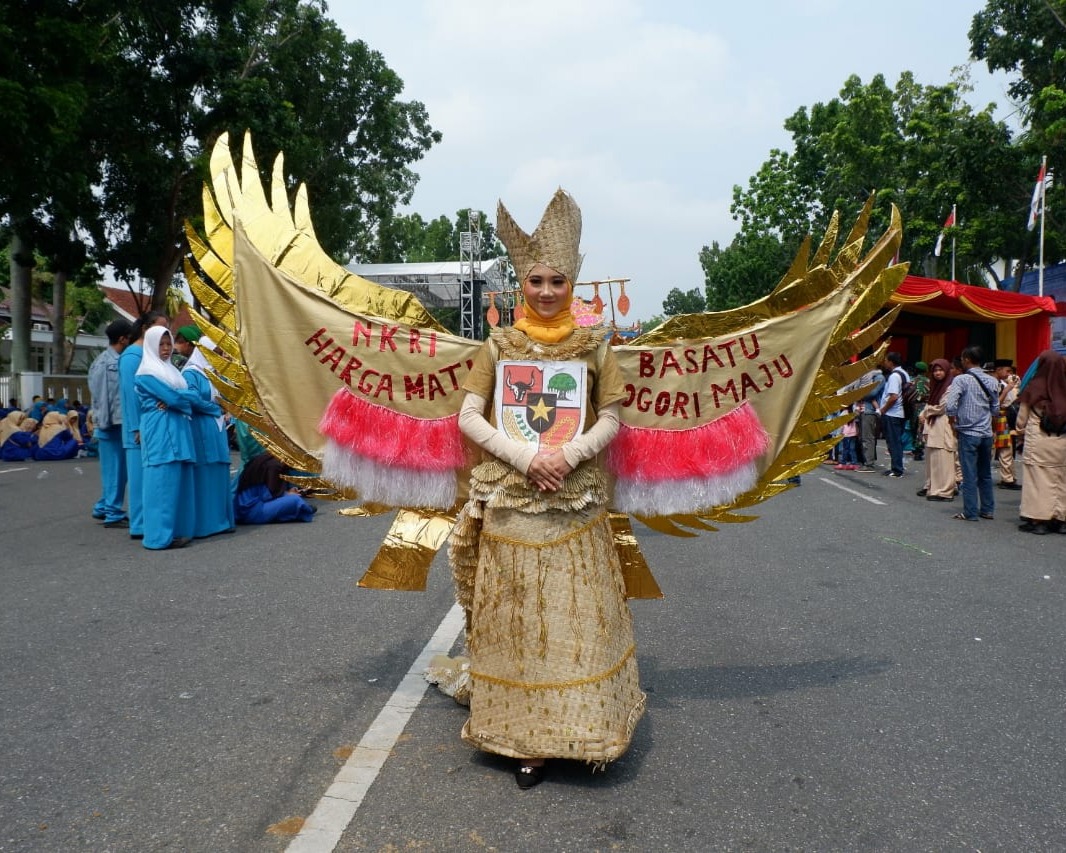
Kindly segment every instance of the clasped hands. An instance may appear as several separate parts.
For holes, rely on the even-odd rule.
[[[559,447],[549,452],[539,453],[533,459],[527,471],[527,475],[531,482],[541,491],[556,491],[562,486],[565,476],[572,470]]]

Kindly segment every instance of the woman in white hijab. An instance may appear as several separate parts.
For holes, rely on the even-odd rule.
[[[184,547],[191,540],[195,524],[192,474],[194,455],[191,425],[192,402],[195,392],[190,389],[179,371],[169,362],[174,347],[171,333],[164,326],[154,326],[145,333],[142,359],[136,373],[135,385],[140,417],[140,442],[143,472],[144,506],[144,547],[153,550]]]

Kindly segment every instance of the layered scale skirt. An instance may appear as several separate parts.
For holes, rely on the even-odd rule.
[[[625,599],[624,583],[605,506],[592,504],[578,511],[549,510],[533,512],[468,503],[466,512],[480,513],[478,542],[473,577],[460,584],[460,600],[469,610],[468,644],[471,660],[470,716],[461,733],[464,739],[482,750],[518,758],[566,758],[602,764],[623,755],[645,707],[645,697],[639,687],[631,613]],[[460,519],[469,531],[471,519]]]

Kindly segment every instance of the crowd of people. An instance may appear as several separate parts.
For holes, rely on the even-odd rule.
[[[70,402],[65,398],[57,400],[35,396],[29,410],[18,408],[17,400],[11,399],[7,408],[0,409],[0,460],[10,462],[66,460],[91,454],[84,437],[91,426],[89,409],[77,400]]]
[[[1019,530],[1040,535],[1055,532],[1066,533],[1066,360],[1054,350],[1044,351],[1021,378],[1008,358],[985,363],[980,348],[973,345],[952,361],[943,358],[914,364],[912,374],[903,368],[901,354],[889,351],[880,367],[868,372],[847,389],[870,388],[868,394],[847,409],[853,416],[841,429],[841,440],[831,460],[838,471],[877,472],[877,441],[882,437],[890,460],[881,473],[894,479],[904,476],[904,454],[924,463],[924,483],[916,495],[930,501],[949,502],[961,494],[963,507],[953,518],[972,522],[995,517],[995,488],[1022,491]],[[999,465],[999,484],[993,484],[993,464]],[[1022,478],[1017,477],[1016,457],[1020,454]]]
[[[197,539],[234,531],[236,523],[257,524],[279,521],[310,521],[317,510],[282,477],[288,470],[266,452],[247,429],[237,431],[242,463],[236,477],[231,476],[229,425],[208,377],[209,367],[202,348],[212,346],[193,325],[170,331],[168,318],[162,312],[149,312],[134,323],[118,318],[107,327],[108,346],[93,362],[88,373],[91,407],[36,399],[26,412],[13,401],[0,420],[0,456],[5,461],[70,459],[80,455],[98,455],[102,491],[90,514],[106,528],[125,530],[149,550],[180,548]]]

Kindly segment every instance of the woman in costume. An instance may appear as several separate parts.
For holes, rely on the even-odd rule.
[[[191,422],[192,405],[197,393],[189,388],[181,373],[169,362],[174,347],[171,334],[165,326],[153,326],[145,332],[142,358],[136,372],[135,387],[139,408],[140,447],[143,470],[144,508],[143,547],[154,550],[185,547],[191,539],[195,526],[195,513],[192,472],[194,456]]]
[[[282,477],[289,471],[284,464],[267,452],[263,452],[251,459],[243,468],[239,476],[235,501],[236,521],[242,524],[261,524],[299,521],[304,522],[312,521],[317,509],[305,500],[298,489],[288,484]]]
[[[195,345],[182,370],[182,374],[190,389],[195,392],[191,424],[195,451],[195,463],[193,467],[193,498],[195,505],[195,520],[194,539],[235,530],[234,509],[230,478],[230,456],[227,436],[221,408],[215,400],[212,386],[206,372],[208,365],[201,348],[211,343],[202,337]]]
[[[497,229],[522,284],[525,315],[511,328],[496,329],[484,344],[463,387],[466,393],[459,415],[460,430],[483,450],[481,462],[470,473],[470,498],[458,518],[449,550],[460,603],[466,608],[470,659],[470,714],[461,737],[482,750],[518,759],[517,782],[524,789],[541,782],[545,758],[568,758],[602,765],[623,755],[646,705],[639,687],[632,624],[607,509],[607,483],[597,457],[619,430],[619,403],[625,394],[620,373],[602,330],[576,327],[570,309],[579,265],[580,212],[573,200],[559,189],[532,235],[524,233],[500,204]]]
[[[9,433],[0,446],[0,460],[7,462],[19,462],[33,459],[38,445],[37,420],[33,418],[24,416],[17,425],[17,429]]]
[[[926,479],[924,487],[917,493],[931,501],[949,501],[954,497],[956,485],[955,473],[956,441],[955,434],[944,407],[943,399],[951,382],[951,364],[945,359],[937,359],[932,362],[928,395],[924,406],[918,417],[924,445]]]
[[[66,415],[56,411],[51,411],[46,414],[39,430],[37,446],[33,457],[38,461],[59,461],[75,458],[82,443],[72,434]]]
[[[1066,427],[1066,360],[1053,349],[1040,354],[1038,368],[1020,396],[1017,429],[1024,433],[1023,466],[1024,473],[1020,511],[1023,521],[1019,526],[1020,530],[1037,534],[1066,531],[1063,523],[1066,518],[1066,434],[1061,433]]]

